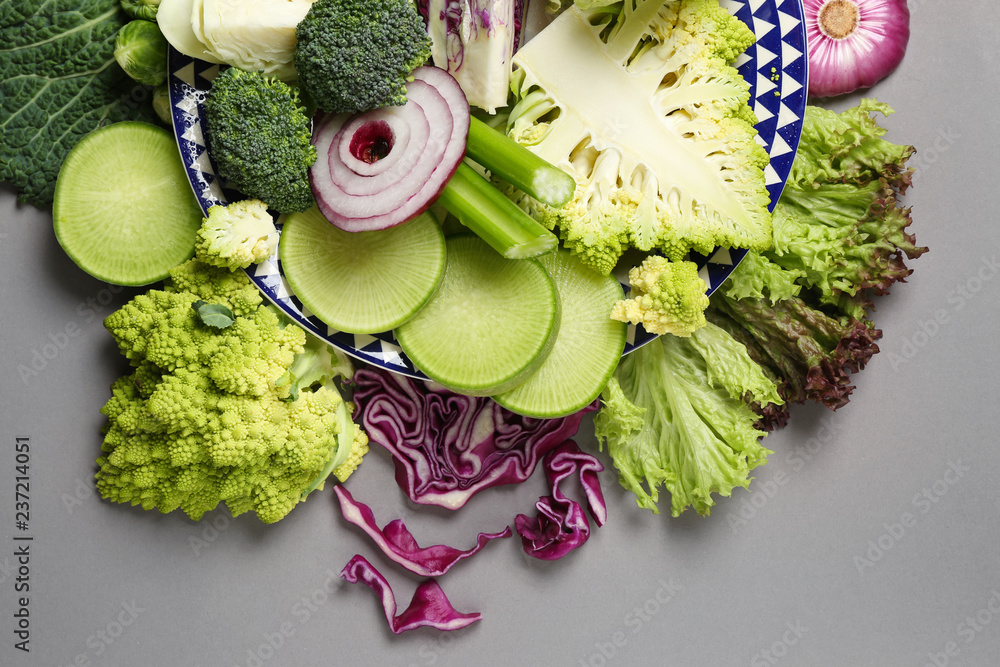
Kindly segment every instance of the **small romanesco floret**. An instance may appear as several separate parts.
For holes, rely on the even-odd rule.
[[[253,198],[208,208],[208,217],[204,219],[196,237],[195,256],[201,262],[233,270],[243,269],[266,260],[276,251],[279,237],[273,218],[264,202]]]
[[[718,246],[764,250],[771,246],[771,221],[764,169],[769,155],[756,141],[755,117],[749,105],[749,85],[729,63],[755,41],[752,31],[714,0],[627,0],[616,5],[585,7],[604,3],[579,3],[569,8],[514,54],[512,83],[515,99],[507,124],[508,135],[551,163],[573,175],[577,183],[575,198],[562,208],[553,208],[511,191],[510,196],[549,229],[557,229],[565,245],[596,270],[609,274],[627,248],[659,252],[676,261],[693,251],[708,255]]]
[[[294,61],[301,86],[323,111],[331,113],[356,113],[380,107],[405,104],[406,99],[405,85],[411,78],[411,72],[430,58],[431,42],[422,19],[411,0],[317,0],[297,28]]]
[[[342,368],[331,349],[289,321],[257,298],[255,307],[249,294],[257,291],[245,274],[221,269],[193,260],[174,269],[164,288],[139,295],[106,318],[105,325],[136,369],[112,385],[112,395],[101,411],[108,419],[96,476],[97,488],[103,498],[167,512],[179,509],[195,520],[224,502],[234,516],[252,510],[266,524],[281,519],[313,490],[321,487],[331,471],[341,482],[356,468],[367,449],[367,435],[352,422],[353,406],[342,399],[331,373],[313,373],[294,385],[287,380],[293,368]],[[196,305],[207,301],[232,310],[232,323],[221,328],[206,325]]]
[[[613,319],[634,324],[642,324],[647,332],[657,334],[673,334],[679,336],[689,336],[707,323],[704,313],[710,302],[706,294],[708,286],[698,274],[697,264],[690,261],[670,261],[664,257],[655,255],[646,258],[639,267],[630,270],[631,297],[617,303],[612,312]]]
[[[311,144],[311,123],[295,89],[274,77],[230,67],[222,72],[214,79],[205,101],[205,119],[209,145],[220,176],[245,195],[262,201],[279,213],[304,211],[315,205],[308,174],[309,167],[317,160],[316,148]]]

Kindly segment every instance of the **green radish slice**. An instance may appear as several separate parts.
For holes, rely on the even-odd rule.
[[[626,342],[627,324],[610,319],[610,314],[615,303],[624,298],[623,288],[613,275],[601,275],[585,265],[569,251],[561,249],[538,258],[554,280],[560,298],[561,320],[559,331],[552,350],[536,372],[525,381],[509,391],[492,397],[503,407],[526,416],[542,418],[562,417],[579,411],[596,399],[606,385],[620,360]]]
[[[444,276],[436,293],[422,310],[396,330],[397,341],[413,363],[431,379],[453,391],[468,395],[487,396],[506,391],[519,384],[538,368],[552,347],[559,324],[559,301],[554,282],[537,259],[507,260],[476,235],[463,234],[447,238],[447,262]]]
[[[428,301],[441,279],[445,268],[445,240],[439,224],[431,214],[425,213],[408,222],[386,229],[362,232],[348,232],[335,227],[315,208],[286,216],[280,239],[279,255],[285,277],[295,295],[309,311],[330,327],[347,333],[368,334],[389,331],[409,319]]]
[[[166,277],[170,269],[193,256],[196,233],[202,222],[203,214],[192,190],[173,135],[164,128],[136,121],[125,121],[100,128],[86,135],[68,154],[58,175],[54,193],[53,216],[55,236],[66,253],[82,269],[94,277],[109,283],[132,286],[147,285]]]

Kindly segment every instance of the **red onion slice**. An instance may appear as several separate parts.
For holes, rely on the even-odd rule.
[[[407,152],[410,141],[416,141],[425,146],[429,130],[425,122],[422,126],[423,131],[413,136],[411,124],[399,118],[400,110],[394,107],[372,111],[371,118],[353,117],[341,128],[335,141],[339,147],[340,162],[353,173],[363,177],[370,177],[382,173],[397,163],[401,156]],[[354,142],[342,140],[342,136],[359,137],[365,124],[385,124],[392,133],[387,152],[383,157],[373,161],[366,161],[356,156],[352,146]]]
[[[399,112],[397,119],[405,122],[418,137],[425,138],[422,142],[408,142],[408,146],[397,152],[394,148],[387,156],[395,162],[380,173],[365,177],[353,171],[341,161],[340,155],[345,149],[341,147],[349,143],[373,124],[365,122],[357,125],[357,131],[351,134],[345,131],[340,138],[340,146],[332,145],[329,156],[331,191],[353,196],[338,200],[337,213],[346,217],[362,217],[359,213],[369,211],[390,212],[399,206],[393,200],[412,197],[411,192],[419,189],[440,164],[453,127],[445,100],[435,93],[430,92],[419,99],[413,98]],[[430,118],[440,117],[442,121],[432,122]]]
[[[464,155],[469,125],[469,107],[461,87],[446,71],[424,66],[413,71],[414,80],[407,87],[407,103],[403,106],[375,110],[352,116],[330,116],[320,124],[313,141],[320,156],[309,172],[319,209],[331,223],[346,231],[367,231],[387,228],[409,220],[427,209],[447,184]]]

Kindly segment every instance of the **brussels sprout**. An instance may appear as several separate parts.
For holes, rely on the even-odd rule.
[[[125,12],[132,18],[154,21],[160,4],[160,0],[120,0],[120,3]]]
[[[164,83],[154,89],[153,94],[152,104],[154,111],[159,119],[168,127],[172,127],[172,114],[169,97],[169,89],[168,84]]]
[[[114,54],[115,58],[124,71],[135,81],[152,86],[157,86],[165,82],[167,74],[167,42],[156,23],[145,20],[133,20],[120,29],[116,38]]]

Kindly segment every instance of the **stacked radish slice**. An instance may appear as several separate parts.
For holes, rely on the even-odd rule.
[[[313,137],[319,157],[311,171],[313,189],[319,209],[332,224],[346,231],[356,232],[383,229],[402,223],[425,211],[441,193],[463,158],[470,124],[469,106],[461,88],[446,71],[424,65],[413,71],[414,81],[407,85],[408,104],[398,107],[389,107],[354,116],[343,114],[329,116],[323,120]]]

